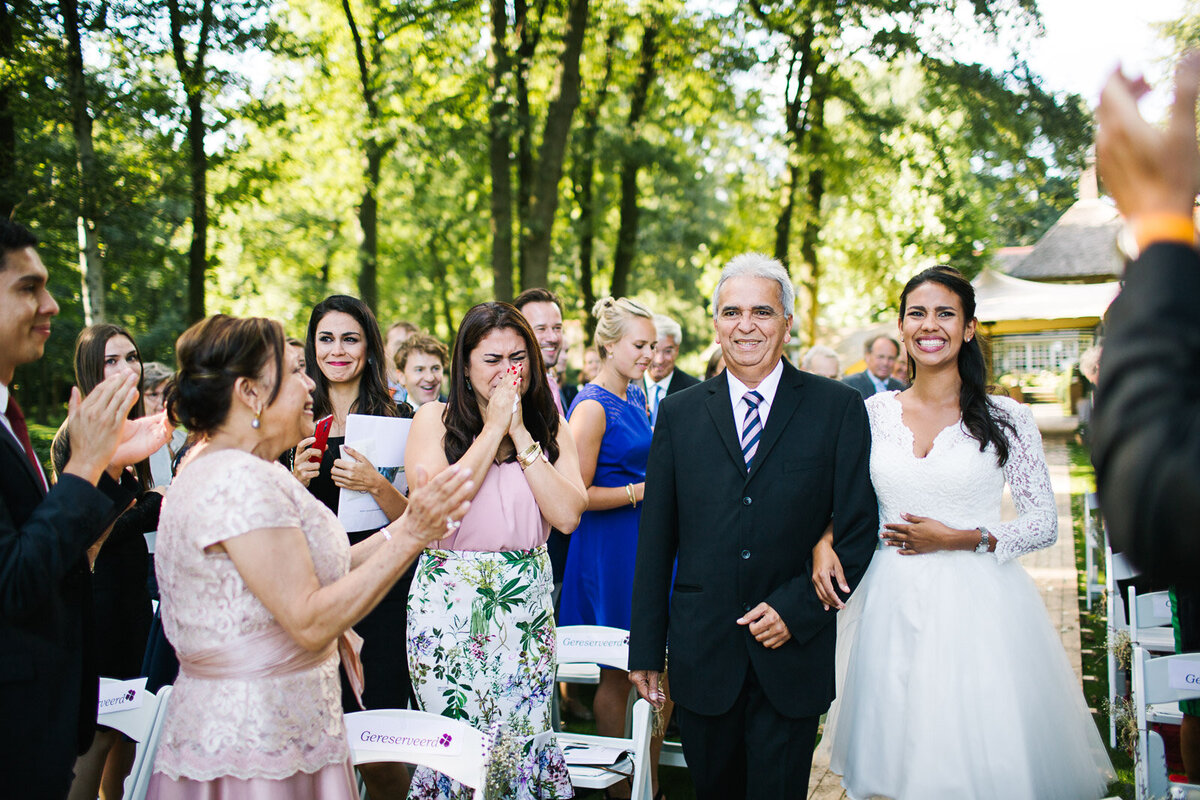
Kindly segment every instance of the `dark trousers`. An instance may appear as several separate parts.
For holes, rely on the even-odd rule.
[[[698,800],[758,800],[800,798],[806,797],[819,717],[789,718],[778,713],[764,694],[751,668],[740,694],[730,710],[715,716],[697,714],[677,704],[676,711],[684,752]]]

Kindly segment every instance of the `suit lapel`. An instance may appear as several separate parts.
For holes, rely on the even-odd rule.
[[[3,428],[0,432],[0,438],[13,458],[25,474],[37,489],[39,495],[44,495],[46,491],[41,475],[36,472],[34,467],[29,461],[24,449],[17,441],[15,435]]]
[[[709,386],[710,396],[706,403],[707,408],[721,440],[727,449],[731,458],[737,463],[745,474],[746,469],[733,416],[733,409],[730,401],[728,384],[727,380],[715,381]]]
[[[753,460],[751,472],[756,473],[780,437],[783,430],[798,407],[800,396],[799,387],[803,380],[802,374],[785,361],[784,370],[771,405],[769,415]]]

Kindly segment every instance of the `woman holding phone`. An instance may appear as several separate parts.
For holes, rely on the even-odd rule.
[[[406,498],[360,453],[345,445],[346,420],[349,413],[388,417],[412,417],[411,407],[394,403],[387,386],[383,340],[373,312],[360,300],[346,295],[332,295],[317,305],[310,316],[305,347],[305,369],[315,384],[313,395],[314,418],[318,420],[314,436],[304,438],[296,448],[292,473],[323,504],[337,514],[341,489],[368,492],[390,520],[398,519],[406,508]],[[362,655],[367,680],[362,700],[366,708],[407,708],[412,697],[405,649],[406,603],[413,572],[410,566],[375,609],[354,626],[365,642]],[[408,790],[408,772],[400,764],[367,764],[360,770],[372,798],[401,798]],[[358,704],[343,673],[343,707],[346,712],[359,710]],[[352,546],[371,537],[376,529],[347,532]]]

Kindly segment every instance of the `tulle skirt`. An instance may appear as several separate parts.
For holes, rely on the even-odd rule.
[[[1092,800],[1102,797],[1114,772],[1081,691],[1035,585],[1017,562],[998,563],[994,556],[958,551],[906,557],[889,548],[876,553],[866,575],[839,618],[838,663],[839,697],[827,721],[831,766],[853,800],[881,797],[903,800]]]

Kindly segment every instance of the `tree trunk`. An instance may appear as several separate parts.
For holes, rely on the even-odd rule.
[[[203,112],[203,96],[206,79],[206,56],[213,15],[212,0],[204,0],[200,13],[200,28],[197,36],[196,53],[191,63],[187,60],[183,35],[183,17],[178,0],[168,0],[168,5],[173,55],[186,95],[188,112],[187,131],[191,185],[192,221],[192,235],[189,253],[187,323],[193,323],[205,317],[205,282],[207,270],[207,234],[208,220],[207,197],[207,156],[205,152],[206,129]]]
[[[78,211],[77,220],[80,276],[85,326],[105,322],[105,282],[103,276],[103,264],[98,243],[94,200],[95,160],[92,132],[93,123],[89,110],[82,54],[77,0],[59,0],[66,41],[66,82],[71,105],[73,134],[76,148],[76,167],[78,186]]]
[[[378,205],[377,194],[383,156],[380,146],[375,141],[369,140],[366,147],[367,162],[364,177],[365,185],[359,210],[359,220],[362,237],[359,248],[359,273],[357,282],[360,299],[373,311],[377,311],[378,233]]]
[[[808,112],[812,97],[810,84],[820,58],[814,47],[816,25],[811,20],[799,38],[791,37],[792,51],[790,55],[788,79],[785,91],[785,127],[788,144],[789,162],[786,183],[781,193],[781,209],[775,225],[775,237],[774,256],[787,267],[790,262],[790,239],[797,198],[804,172],[803,152],[808,131]]]
[[[656,59],[659,47],[657,38],[661,21],[652,17],[645,26],[641,43],[638,75],[632,92],[628,122],[630,141],[626,144],[620,166],[621,197],[619,203],[620,220],[614,257],[612,281],[612,295],[619,298],[628,295],[634,259],[636,255],[640,211],[638,191],[638,174],[642,165],[639,130],[650,91],[656,79]]]
[[[530,66],[537,47],[538,38],[536,29],[531,25],[526,0],[515,0],[513,5],[514,11],[514,26],[519,38],[519,43],[515,56],[513,68],[515,88],[515,123],[517,138],[516,169],[517,177],[517,199],[519,238],[522,242],[526,232],[525,213],[530,205],[534,170],[533,161],[533,118],[530,104],[528,79]],[[532,286],[526,279],[526,253],[524,247],[520,247],[516,253],[518,286],[522,289]]]
[[[821,267],[816,250],[822,225],[821,206],[825,189],[825,174],[822,166],[825,148],[824,109],[829,90],[828,74],[815,76],[809,111],[808,162],[815,165],[810,169],[807,187],[806,217],[801,244],[801,256],[806,265],[806,279],[803,283],[808,295],[805,330],[808,346],[815,344],[817,335],[817,322],[820,310],[819,292],[821,279]]]
[[[581,134],[582,138],[575,164],[574,194],[579,212],[576,228],[579,244],[579,286],[587,318],[587,336],[591,337],[597,322],[591,311],[596,301],[593,276],[593,259],[595,232],[594,189],[596,140],[599,128],[598,119],[607,97],[612,78],[613,54],[619,33],[617,25],[609,27],[605,42],[603,77],[597,87],[594,102],[585,108]]]
[[[11,103],[16,91],[10,76],[0,76],[0,216],[7,218],[12,215],[20,200],[19,183],[17,178],[16,143],[16,128]],[[7,64],[15,63],[16,55],[15,16],[10,9],[8,0],[0,0],[0,63]]]
[[[510,169],[510,131],[509,108],[506,98],[506,82],[510,64],[506,41],[508,21],[505,0],[491,0],[492,45],[489,59],[491,70],[489,121],[490,126],[489,159],[491,182],[490,210],[491,214],[493,293],[496,300],[507,301],[513,299],[513,240],[512,179]]]
[[[589,0],[569,0],[563,48],[560,58],[556,92],[548,108],[527,219],[529,226],[524,241],[527,286],[547,286],[553,227],[558,204],[558,190],[572,117],[580,96],[580,79],[579,60],[585,38]]]

